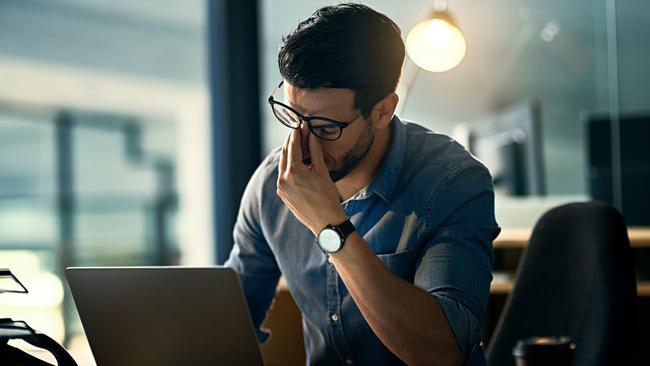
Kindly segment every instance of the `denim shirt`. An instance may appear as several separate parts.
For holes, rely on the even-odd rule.
[[[484,365],[485,357],[480,342],[480,331],[491,283],[492,242],[500,230],[494,218],[494,195],[490,173],[469,152],[448,136],[434,133],[415,123],[403,122],[396,117],[391,121],[392,137],[390,146],[376,175],[368,186],[341,204],[357,231],[391,272],[434,296],[444,313],[468,365]],[[281,150],[276,148],[264,160],[253,175],[244,193],[234,231],[234,247],[226,264],[238,273],[259,340],[264,343],[268,335],[260,326],[274,297],[279,277],[284,275],[287,285],[301,312],[308,365],[393,365],[402,363],[376,336],[360,312],[334,267],[320,248],[313,233],[299,222],[276,194],[277,169]]]

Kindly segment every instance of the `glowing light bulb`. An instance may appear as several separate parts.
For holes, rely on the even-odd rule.
[[[466,53],[467,47],[465,39],[462,33],[458,28],[447,21],[439,18],[434,18],[418,23],[409,33],[406,40],[406,48],[409,56],[416,65],[425,70],[433,72],[443,72],[451,70],[461,63]]]

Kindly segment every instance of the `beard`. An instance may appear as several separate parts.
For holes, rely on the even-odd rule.
[[[335,160],[328,156],[326,161],[332,181],[337,182],[338,181],[350,173],[353,169],[357,167],[358,165],[368,153],[374,141],[374,129],[371,121],[367,121],[366,126],[357,144],[347,153],[342,157],[336,160]]]

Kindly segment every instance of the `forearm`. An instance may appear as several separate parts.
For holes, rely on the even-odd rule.
[[[348,237],[342,250],[332,255],[333,263],[360,311],[379,339],[395,354],[408,364],[415,365],[457,365],[462,363],[463,357],[447,320],[435,297],[411,284],[393,275],[375,255],[364,240],[355,233]]]

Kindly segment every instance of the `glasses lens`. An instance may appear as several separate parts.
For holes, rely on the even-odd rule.
[[[274,103],[272,106],[274,114],[279,121],[285,125],[292,128],[297,128],[300,124],[300,118],[296,113],[280,104]]]
[[[341,129],[339,126],[328,121],[316,119],[312,119],[310,126],[312,132],[321,139],[333,141],[339,138],[341,134]]]

